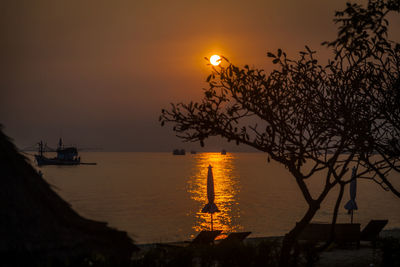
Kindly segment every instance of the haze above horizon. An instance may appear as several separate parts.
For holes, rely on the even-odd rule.
[[[2,73],[0,96],[0,123],[4,125],[6,133],[22,148],[45,139],[50,145],[61,137],[68,143],[86,147],[100,147],[106,151],[170,151],[174,148],[200,149],[198,144],[182,144],[169,127],[160,127],[158,119],[161,109],[167,107],[170,102],[197,100],[201,98],[209,68],[204,58],[216,54],[225,56],[238,65],[248,64],[269,71],[273,68],[266,56],[267,51],[275,51],[280,47],[293,57],[307,45],[318,52],[323,60],[330,51],[321,47],[320,42],[336,38],[336,28],[332,21],[335,10],[345,9],[345,0],[335,1],[308,0],[304,1],[205,1],[191,2],[182,0],[176,1],[60,1],[40,0],[36,1],[9,1],[1,3],[0,16],[3,40],[0,44]],[[223,148],[229,151],[252,151],[247,148],[224,143],[219,139],[211,139],[201,151],[218,151]],[[400,28],[399,19],[391,22],[391,29]],[[363,4],[368,1],[355,1]]]

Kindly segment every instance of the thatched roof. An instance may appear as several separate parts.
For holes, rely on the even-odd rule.
[[[40,258],[49,261],[55,260],[60,261],[73,261],[95,255],[108,259],[122,261],[128,260],[137,248],[125,232],[109,228],[106,223],[86,219],[77,214],[71,207],[52,190],[50,186],[36,171],[24,156],[20,154],[15,146],[3,132],[0,124],[0,255],[28,256],[36,259]]]

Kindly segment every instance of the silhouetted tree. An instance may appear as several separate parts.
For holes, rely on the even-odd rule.
[[[211,136],[219,136],[239,144],[245,144],[268,154],[268,157],[282,164],[289,170],[309,207],[300,222],[284,237],[280,266],[288,266],[290,254],[297,237],[318,211],[323,200],[334,187],[339,186],[339,192],[332,220],[334,226],[345,185],[350,182],[348,171],[351,166],[361,163],[356,178],[371,179],[398,194],[389,181],[387,176],[392,169],[398,170],[399,153],[391,152],[390,143],[399,138],[399,107],[396,103],[399,92],[399,46],[387,40],[387,22],[385,17],[389,11],[399,10],[399,1],[382,1],[370,0],[366,9],[356,4],[347,4],[345,11],[337,12],[335,21],[339,24],[339,32],[336,41],[324,43],[333,49],[335,57],[324,66],[320,65],[315,57],[315,52],[306,46],[306,50],[300,53],[299,59],[290,59],[280,48],[275,54],[267,53],[277,67],[268,75],[263,70],[253,69],[247,66],[241,68],[234,65],[224,58],[224,64],[213,68],[207,80],[209,85],[201,102],[172,104],[170,109],[162,111],[160,118],[161,123],[173,123],[176,135],[186,141],[194,142],[199,141],[203,146],[205,139]],[[324,188],[312,195],[305,181],[316,174],[324,177]]]
[[[362,176],[358,178],[371,179],[387,191],[393,192],[399,198],[400,193],[387,176],[394,170],[400,172],[399,163],[400,148],[399,144],[400,100],[400,81],[399,77],[400,47],[398,43],[388,40],[388,25],[387,14],[392,11],[400,12],[400,1],[394,1],[369,1],[366,8],[357,4],[348,4],[345,10],[336,13],[335,23],[339,25],[338,37],[333,42],[324,42],[323,44],[334,49],[335,62],[339,63],[338,67],[358,78],[351,80],[356,95],[364,101],[365,108],[372,111],[364,137],[358,144],[358,162],[369,171],[367,176]],[[332,223],[336,221],[338,209],[343,193],[343,186],[341,186],[339,196],[335,206]],[[331,237],[332,242],[334,228],[332,226]]]
[[[351,71],[355,69],[365,74],[356,86],[360,88],[356,93],[370,104],[366,108],[372,109],[374,118],[371,122],[371,126],[374,130],[373,142],[369,143],[369,153],[373,152],[376,156],[372,157],[368,154],[360,153],[360,160],[363,165],[374,170],[375,175],[368,178],[380,184],[386,190],[392,191],[396,196],[400,198],[400,191],[394,187],[388,176],[390,170],[400,171],[398,159],[400,151],[400,44],[388,40],[388,25],[387,14],[391,11],[400,11],[400,1],[396,0],[389,1],[369,1],[367,8],[354,4],[348,4],[346,9],[341,12],[337,12],[335,21],[339,26],[338,38],[332,42],[323,43],[334,49],[335,59]],[[380,168],[374,166],[379,164]]]

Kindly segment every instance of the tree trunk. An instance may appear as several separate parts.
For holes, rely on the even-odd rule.
[[[297,241],[297,239],[299,235],[303,230],[310,222],[313,217],[320,207],[320,203],[316,202],[313,202],[309,204],[309,208],[304,216],[288,234],[286,234],[283,240],[279,264],[280,267],[285,267],[289,266],[289,262],[291,254],[291,251]]]
[[[343,196],[344,188],[345,184],[341,183],[340,185],[340,189],[337,200],[335,205],[332,219],[330,232],[329,237],[329,238],[325,244],[319,248],[320,251],[324,250],[329,247],[330,244],[334,241],[335,237],[335,225],[337,220],[337,216],[340,204]]]

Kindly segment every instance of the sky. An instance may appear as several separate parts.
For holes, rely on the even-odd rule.
[[[167,108],[171,102],[186,102],[201,99],[206,84],[205,80],[210,71],[204,58],[216,54],[224,55],[238,66],[248,65],[270,71],[273,67],[266,55],[267,51],[275,51],[280,47],[293,58],[307,45],[319,52],[322,59],[328,57],[330,51],[319,44],[323,41],[335,39],[336,28],[332,21],[335,10],[344,9],[346,0],[275,0],[253,1],[216,0],[126,1],[121,0],[107,1],[44,0],[8,1],[0,2],[1,59],[0,66],[0,120],[6,134],[10,136],[20,148],[31,146],[40,140],[44,140],[51,146],[55,147],[60,136],[66,144],[75,144],[82,148],[100,148],[106,151],[170,151],[174,148],[199,149],[199,144],[184,144],[177,138],[170,127],[161,127],[158,120],[162,108]],[[247,148],[237,147],[215,138],[207,142],[203,150],[217,151],[223,148],[233,151]],[[397,17],[390,27],[400,26],[400,22]]]

